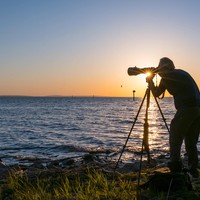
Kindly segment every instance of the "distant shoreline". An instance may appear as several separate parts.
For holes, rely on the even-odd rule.
[[[133,98],[133,97],[129,96],[94,96],[96,95],[92,96],[90,95],[82,96],[76,95],[70,96],[54,95],[41,96],[21,95],[0,95],[0,98],[5,97],[11,97],[18,98],[16,97],[23,98]],[[137,96],[139,97],[134,97],[135,98],[144,98],[142,97],[141,97]],[[164,97],[167,98],[174,98],[172,97],[168,96],[170,97]]]

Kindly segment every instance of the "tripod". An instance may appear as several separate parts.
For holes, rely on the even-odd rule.
[[[122,150],[116,165],[115,167],[115,171],[117,169],[119,162],[123,153],[125,149],[131,134],[136,122],[143,105],[146,98],[146,107],[144,123],[144,129],[142,145],[141,155],[140,162],[139,174],[138,181],[138,185],[139,187],[141,171],[142,163],[142,156],[144,152],[144,150],[146,151],[147,155],[148,162],[150,162],[151,159],[150,154],[148,139],[149,133],[148,113],[149,106],[150,102],[150,94],[151,92],[149,84],[146,90],[146,91],[140,106],[133,123],[129,133]],[[161,109],[159,104],[158,101],[153,93],[152,93],[153,95],[159,110],[166,127],[169,133],[169,129]]]

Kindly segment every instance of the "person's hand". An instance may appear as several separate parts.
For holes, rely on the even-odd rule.
[[[155,75],[156,74],[151,74],[146,77],[146,81],[147,83],[151,82]]]

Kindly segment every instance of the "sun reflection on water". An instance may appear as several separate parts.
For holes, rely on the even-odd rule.
[[[169,148],[168,139],[168,132],[161,114],[159,110],[158,106],[154,98],[152,97],[151,96],[150,103],[148,110],[148,121],[149,127],[148,131],[149,139],[149,144],[150,154],[152,158],[165,154],[166,157],[168,157]],[[146,102],[144,102],[144,104],[141,110],[136,123],[134,127],[130,138],[127,145],[126,150],[123,155],[123,160],[127,162],[140,159],[140,153],[142,149],[142,142],[144,135],[144,126],[145,118],[146,106]],[[143,159],[147,159],[147,155],[144,155]]]
[[[167,145],[169,144],[166,144],[166,140],[163,141],[162,139],[162,135],[165,134],[166,134],[167,129],[164,131],[162,127],[164,126],[164,119],[163,119],[158,107],[158,106],[154,100],[152,98],[150,102],[149,113],[149,142],[150,148],[157,149]]]

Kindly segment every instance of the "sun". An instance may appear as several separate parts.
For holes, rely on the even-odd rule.
[[[153,74],[151,72],[147,72],[143,74],[141,74],[139,75],[142,81],[146,80],[146,77],[151,76]]]
[[[152,73],[151,72],[147,72],[143,75],[145,75],[145,78],[152,75]]]

